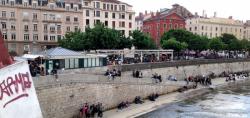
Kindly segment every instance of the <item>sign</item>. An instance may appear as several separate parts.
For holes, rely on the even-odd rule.
[[[33,81],[31,76],[30,73],[28,65],[26,61],[22,61],[24,62],[18,62],[4,68],[0,69],[0,118],[43,118],[42,115],[39,103],[37,97]]]

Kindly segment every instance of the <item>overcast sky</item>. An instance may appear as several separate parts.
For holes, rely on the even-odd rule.
[[[145,10],[150,11],[156,11],[160,9],[161,8],[172,8],[172,6],[170,5],[177,3],[185,7],[191,12],[194,14],[196,12],[198,12],[199,15],[202,15],[202,11],[205,10],[208,16],[213,16],[213,15],[216,10],[218,18],[219,17],[224,17],[233,16],[234,19],[242,20],[246,20],[249,19],[250,21],[250,0],[119,0],[132,5],[134,10],[138,15],[138,12],[144,12]]]

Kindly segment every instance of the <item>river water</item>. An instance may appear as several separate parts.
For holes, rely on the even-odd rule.
[[[166,105],[154,111],[139,117],[140,118],[250,118],[250,82],[248,81],[247,81],[243,83],[245,84],[240,84],[222,88],[212,91],[211,93],[200,96],[180,102]]]

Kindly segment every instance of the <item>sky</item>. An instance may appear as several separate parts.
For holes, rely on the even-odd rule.
[[[200,15],[202,15],[202,11],[205,10],[207,14],[208,18],[214,15],[214,12],[217,12],[217,17],[229,18],[228,17],[232,15],[234,19],[241,20],[250,20],[250,0],[119,0],[125,2],[131,5],[133,5],[133,10],[136,12],[137,16],[139,12],[145,12],[145,10],[150,11],[156,11],[161,9],[159,8],[172,8],[172,5],[176,3],[181,5],[188,9],[188,10],[194,14],[196,11]]]

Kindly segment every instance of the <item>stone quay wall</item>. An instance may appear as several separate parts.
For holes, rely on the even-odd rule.
[[[76,115],[79,114],[79,110],[81,106],[85,103],[94,104],[101,102],[106,110],[116,107],[119,103],[123,101],[127,101],[132,102],[136,96],[140,96],[144,98],[148,96],[153,93],[165,94],[176,91],[180,87],[178,86],[163,85],[159,84],[158,85],[152,84],[133,84],[135,85],[129,84],[104,84],[84,83],[70,83],[66,84],[61,84],[39,87],[36,88],[37,94],[44,118],[71,118]]]

